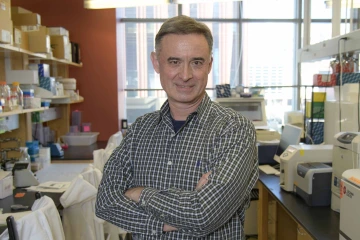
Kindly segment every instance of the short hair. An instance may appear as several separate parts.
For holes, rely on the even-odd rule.
[[[169,19],[165,21],[162,25],[155,38],[155,49],[157,56],[160,52],[161,48],[161,42],[164,36],[171,34],[185,35],[190,34],[200,34],[204,36],[209,46],[210,54],[212,53],[213,43],[213,37],[211,32],[209,28],[203,23],[199,22],[192,18],[184,15],[180,15]]]

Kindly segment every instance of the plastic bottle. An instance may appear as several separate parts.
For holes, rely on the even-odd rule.
[[[31,165],[30,162],[31,164],[30,155],[28,153],[28,148],[26,147],[20,147],[20,151],[21,155],[20,154],[19,162],[25,163],[29,163],[28,168],[29,169],[31,169]]]
[[[13,109],[23,109],[24,105],[23,92],[20,87],[19,84],[19,82],[13,82],[12,84],[11,93],[11,97],[13,105]]]
[[[0,81],[0,85],[1,101],[3,103],[2,106],[4,112],[7,112],[12,110],[11,97],[11,92],[9,87],[6,83],[5,81]]]

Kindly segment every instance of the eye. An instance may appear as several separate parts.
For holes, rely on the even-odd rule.
[[[173,65],[176,65],[180,63],[180,61],[178,60],[170,60],[169,63]]]
[[[198,66],[199,66],[203,65],[203,61],[199,60],[195,60],[194,62],[193,60],[193,65]]]

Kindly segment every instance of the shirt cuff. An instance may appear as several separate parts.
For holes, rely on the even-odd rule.
[[[159,192],[158,190],[153,188],[145,187],[142,191],[140,195],[139,202],[140,207],[146,210],[148,206],[150,203],[151,199],[155,194]]]

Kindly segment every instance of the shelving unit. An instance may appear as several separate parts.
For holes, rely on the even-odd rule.
[[[339,36],[333,38],[325,41],[302,48],[297,51],[297,63],[316,61],[328,59],[337,55],[340,53],[355,52],[360,51],[360,28],[358,30]]]
[[[0,44],[0,80],[6,80],[5,74],[6,66],[10,62],[11,69],[18,70],[26,69],[27,65],[32,62],[39,63],[45,63],[51,65],[51,71],[53,76],[57,76],[68,77],[68,66],[77,67],[82,67],[82,64],[74,63],[69,61],[48,56],[48,54],[36,53],[7,44]],[[66,134],[69,130],[70,116],[70,104],[79,103],[83,101],[83,97],[80,101],[71,101],[70,97],[66,96],[55,96],[47,99],[52,99],[51,107],[56,107],[60,117],[52,120],[46,123],[48,126],[56,132],[56,138]],[[45,111],[45,108],[39,108],[37,109],[27,109],[8,112],[0,113],[0,118],[15,115],[19,115],[19,128],[6,133],[1,134],[0,138],[21,138],[21,145],[25,145],[25,141],[32,141],[32,131],[31,114],[32,112]]]
[[[301,73],[301,64],[307,62],[312,62],[324,60],[330,60],[334,58],[344,57],[346,53],[351,56],[355,56],[359,57],[360,49],[360,29],[348,33],[340,36],[338,36],[325,41],[302,48],[297,51],[297,61],[298,65],[299,73]],[[313,135],[314,131],[312,125],[310,125],[310,135]],[[314,107],[313,100],[313,96],[311,96],[312,105],[311,107],[313,112]],[[311,117],[310,119],[312,122],[317,120],[319,118]],[[320,87],[318,88],[323,88],[325,89],[330,86],[326,86]],[[312,94],[316,86],[312,86]],[[358,66],[354,68],[358,70]],[[305,123],[307,118],[304,118]],[[325,119],[322,120],[325,122]],[[325,126],[324,129],[325,132]]]

